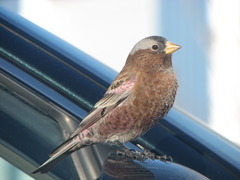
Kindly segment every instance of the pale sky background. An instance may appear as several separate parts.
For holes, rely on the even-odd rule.
[[[103,0],[99,1],[89,0],[67,0],[69,1],[62,0],[58,1],[54,0],[43,0],[39,1],[33,0],[22,0],[19,13],[26,18],[44,28],[87,53],[108,66],[112,67],[115,71],[120,71],[124,64],[127,56],[134,44],[139,40],[146,36],[157,33],[156,27],[154,29],[156,18],[154,6],[155,2],[152,0],[146,1],[148,0]]]

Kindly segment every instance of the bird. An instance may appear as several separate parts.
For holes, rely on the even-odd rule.
[[[181,46],[172,43],[162,36],[149,36],[136,43],[130,52],[123,68],[106,91],[102,98],[94,106],[92,110],[81,122],[78,127],[68,139],[59,146],[50,154],[50,158],[32,173],[46,173],[55,166],[67,156],[78,149],[98,143],[117,144],[121,145],[127,142],[131,141],[147,132],[152,127],[163,117],[167,114],[173,105],[178,87],[178,83],[172,65],[172,53],[181,48]]]

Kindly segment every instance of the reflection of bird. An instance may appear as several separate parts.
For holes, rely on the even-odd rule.
[[[96,143],[114,143],[121,144],[132,140],[141,135],[158,122],[158,118],[165,116],[172,106],[174,101],[177,88],[177,81],[173,70],[172,63],[171,54],[181,47],[172,43],[171,43],[162,37],[156,36],[152,36],[141,40],[134,46],[128,57],[125,65],[122,70],[112,83],[102,99],[96,103],[93,110],[85,117],[71,137],[61,145],[54,150],[50,155],[50,159],[48,160],[36,170],[32,173],[45,173],[67,156],[78,149]]]

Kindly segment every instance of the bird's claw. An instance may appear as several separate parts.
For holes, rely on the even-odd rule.
[[[145,154],[148,158],[149,159],[154,159],[152,160],[156,159],[159,160],[168,161],[172,162],[173,161],[171,156],[165,155],[160,156],[155,154],[156,153],[153,153],[146,149],[144,149],[143,154]]]
[[[156,158],[154,159],[163,160],[161,161],[166,161],[173,162],[173,160],[171,156],[165,155],[162,156],[156,155]]]
[[[131,158],[136,159],[139,155],[140,157],[141,152],[138,151],[134,149],[125,149],[121,150],[118,150],[116,151],[117,155],[130,157]]]

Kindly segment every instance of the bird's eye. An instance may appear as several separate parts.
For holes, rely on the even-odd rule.
[[[152,48],[153,50],[157,50],[159,48],[158,45],[153,45]]]

